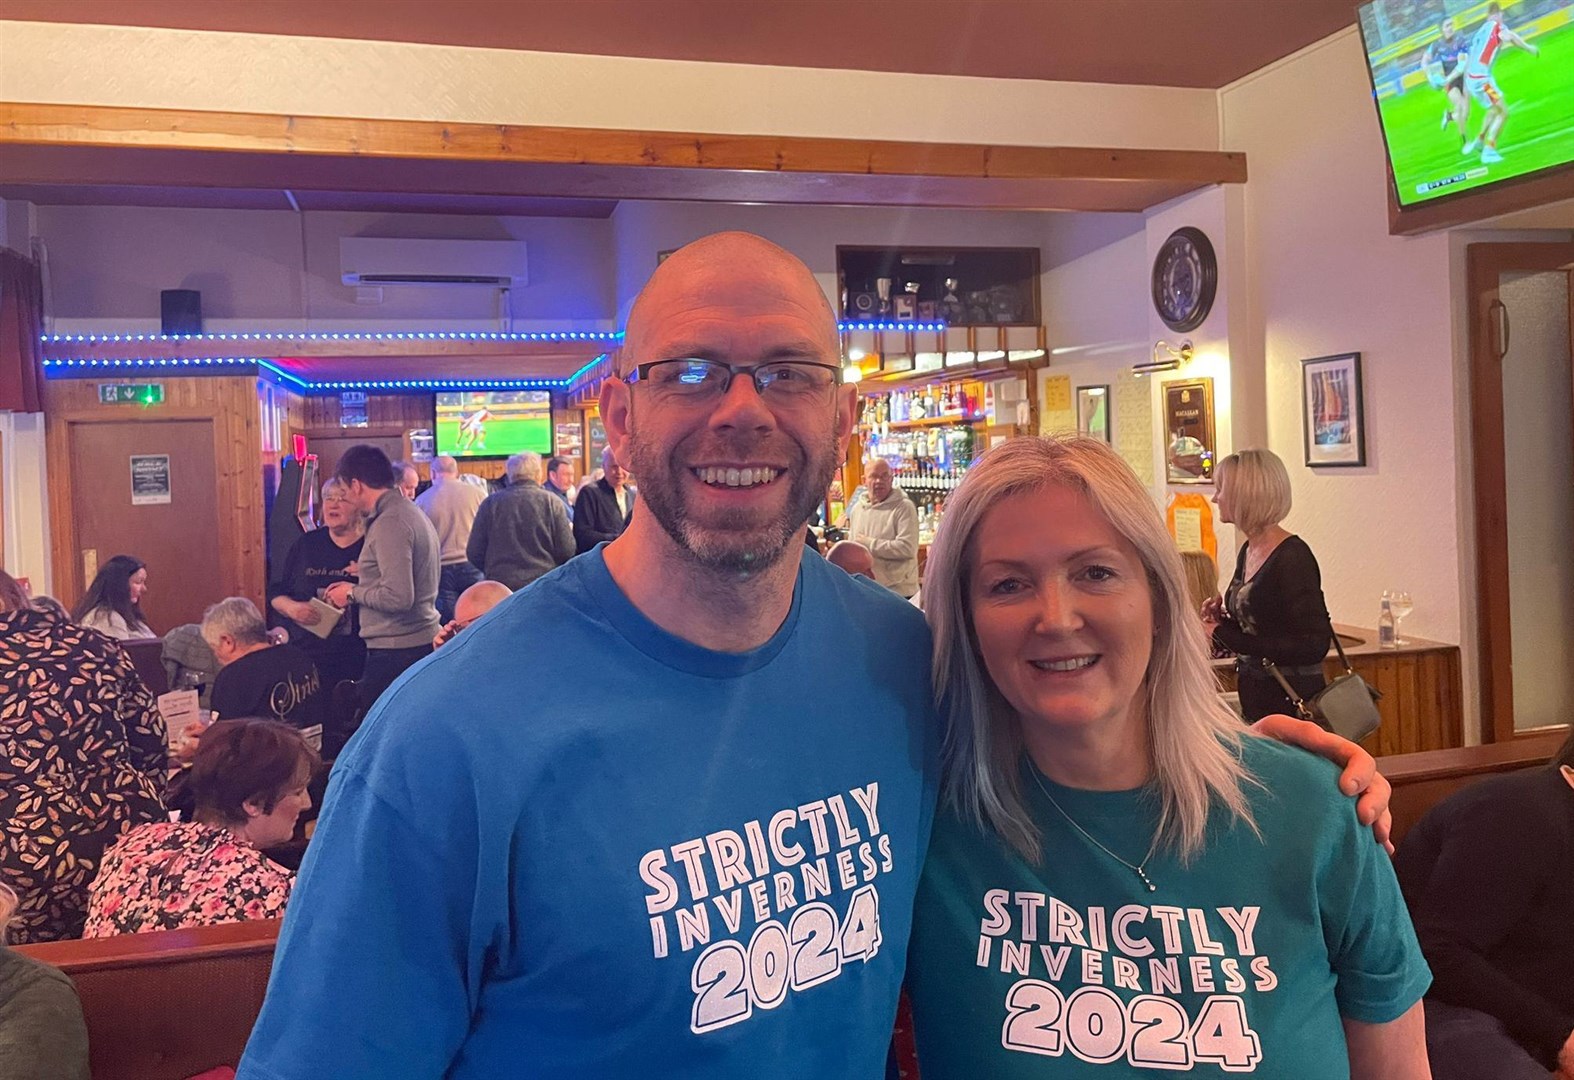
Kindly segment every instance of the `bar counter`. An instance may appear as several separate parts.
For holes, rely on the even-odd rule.
[[[1378,647],[1376,630],[1336,623],[1335,628],[1354,671],[1384,695],[1378,703],[1383,725],[1362,744],[1376,756],[1452,748],[1462,746],[1462,693],[1459,646],[1412,637],[1392,650]],[[1235,660],[1227,659],[1213,662],[1221,690],[1236,690]],[[1330,679],[1343,672],[1338,655],[1331,646],[1323,668]]]

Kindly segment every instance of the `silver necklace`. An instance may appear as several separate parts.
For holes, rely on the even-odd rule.
[[[1084,828],[1064,810],[1050,792],[1039,775],[1038,769],[1030,765],[1033,777],[1042,792],[1061,816],[1087,840],[1117,862],[1133,871],[1150,892],[1156,892],[1156,886],[1149,878],[1145,871],[1146,863],[1151,860],[1157,845],[1157,836],[1140,864],[1133,864],[1116,854]]]

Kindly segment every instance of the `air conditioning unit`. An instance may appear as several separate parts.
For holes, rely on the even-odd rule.
[[[392,285],[483,285],[506,288],[522,287],[528,282],[526,244],[520,241],[398,239],[353,237],[341,239],[341,279],[344,285],[359,286]]]

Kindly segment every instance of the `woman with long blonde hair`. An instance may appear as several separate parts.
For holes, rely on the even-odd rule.
[[[1110,447],[1090,439],[1017,439],[985,455],[948,502],[946,519],[930,552],[923,593],[934,640],[934,680],[945,723],[943,798],[916,905],[909,973],[924,1080],[964,1077],[1115,1077],[1184,1069],[1203,1075],[1243,1072],[1300,1079],[1426,1080],[1420,1001],[1429,979],[1388,861],[1336,787],[1330,764],[1246,732],[1216,694],[1204,631],[1184,585],[1179,556],[1147,491]]]

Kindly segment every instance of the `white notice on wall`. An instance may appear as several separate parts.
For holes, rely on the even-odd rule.
[[[1175,538],[1178,549],[1182,551],[1194,551],[1205,550],[1202,539],[1202,516],[1200,511],[1194,508],[1175,508],[1173,512]]]
[[[130,455],[131,484],[131,501],[133,505],[170,504],[171,498],[170,460],[168,455]]]

